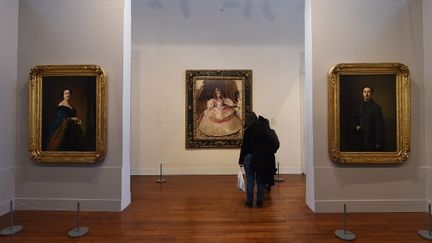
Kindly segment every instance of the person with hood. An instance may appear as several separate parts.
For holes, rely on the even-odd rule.
[[[256,128],[253,135],[252,158],[252,163],[257,176],[261,180],[261,184],[258,184],[257,197],[256,203],[257,207],[262,207],[264,200],[264,191],[266,185],[270,187],[274,185],[274,175],[276,170],[275,161],[275,154],[280,146],[278,138],[275,131],[271,129],[269,124],[269,120],[261,116],[259,116],[257,123]]]

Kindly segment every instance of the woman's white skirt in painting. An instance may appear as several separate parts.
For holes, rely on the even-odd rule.
[[[225,136],[230,135],[236,133],[241,130],[242,124],[241,120],[236,114],[235,109],[226,106],[222,108],[215,107],[205,110],[201,120],[199,124],[198,129],[204,134],[208,136]]]

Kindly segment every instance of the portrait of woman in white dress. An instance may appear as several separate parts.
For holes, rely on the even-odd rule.
[[[186,70],[186,114],[185,145],[187,149],[192,148],[240,148],[242,141],[244,129],[244,119],[246,113],[252,111],[252,70]]]
[[[227,136],[236,133],[241,130],[242,126],[242,122],[238,113],[238,108],[236,104],[233,100],[223,95],[221,88],[216,87],[213,93],[213,97],[207,101],[207,108],[201,113],[198,128],[200,132],[208,136],[218,137],[223,136]]]

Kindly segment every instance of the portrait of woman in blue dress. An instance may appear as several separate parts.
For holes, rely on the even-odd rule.
[[[62,100],[57,105],[55,115],[56,113],[55,119],[50,128],[48,138],[48,142],[46,146],[46,150],[51,151],[83,151],[87,150],[86,141],[83,132],[82,124],[81,120],[77,117],[77,110],[72,107],[71,102],[71,97],[72,93],[70,89],[63,89],[61,94]]]

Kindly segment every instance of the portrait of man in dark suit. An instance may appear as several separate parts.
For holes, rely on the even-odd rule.
[[[382,151],[385,141],[385,127],[383,118],[383,114],[380,106],[374,101],[373,96],[374,89],[369,85],[365,85],[362,89],[363,101],[358,108],[354,117],[355,121],[355,131],[360,134],[362,141],[359,142],[360,146],[358,149],[360,151]]]
[[[366,164],[399,163],[407,160],[410,155],[410,78],[408,66],[400,63],[340,63],[331,67],[328,74],[328,146],[329,158],[334,162],[340,164]]]
[[[375,74],[373,75],[341,75],[340,84],[340,149],[344,152],[381,152],[396,151],[396,137],[396,76],[392,74]]]

